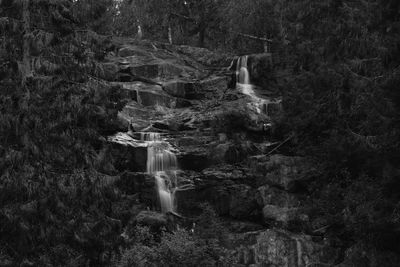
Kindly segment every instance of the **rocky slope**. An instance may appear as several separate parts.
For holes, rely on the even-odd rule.
[[[178,160],[177,185],[175,195],[177,203],[177,213],[184,218],[191,218],[200,211],[200,203],[209,202],[224,220],[230,233],[229,247],[240,266],[332,266],[339,261],[339,246],[323,235],[328,223],[312,217],[312,202],[308,197],[307,182],[316,175],[313,164],[305,158],[269,153],[277,144],[270,139],[271,122],[280,118],[282,111],[278,96],[260,88],[256,88],[256,94],[264,103],[261,109],[254,99],[235,87],[233,57],[216,55],[208,50],[126,40],[116,40],[116,50],[106,56],[101,77],[108,81],[100,91],[116,87],[123,94],[126,104],[118,115],[120,132],[108,137],[107,157],[117,169],[103,167],[105,173],[112,174],[125,172],[116,183],[123,192],[135,199],[127,215],[136,222],[154,227],[168,224],[172,216],[159,213],[160,207],[153,177],[145,172],[148,158],[146,144],[140,140],[139,135],[144,132],[158,132],[172,146]],[[256,76],[272,67],[269,55],[252,55],[249,60],[251,72]]]

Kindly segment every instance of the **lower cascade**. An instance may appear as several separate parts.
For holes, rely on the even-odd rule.
[[[176,203],[175,199],[176,183],[177,162],[176,155],[171,150],[170,144],[162,140],[160,133],[141,133],[141,140],[146,142],[148,144],[147,149],[147,173],[154,175],[158,194],[160,202],[161,210],[163,213],[172,212],[176,213]]]

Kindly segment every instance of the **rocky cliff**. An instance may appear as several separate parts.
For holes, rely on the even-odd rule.
[[[125,104],[118,114],[118,124],[106,141],[106,156],[112,167],[104,166],[103,171],[110,175],[125,173],[114,182],[123,193],[134,198],[126,212],[126,220],[155,228],[175,224],[174,216],[186,221],[198,214],[202,203],[210,203],[221,218],[229,231],[229,241],[227,245],[239,266],[334,266],[343,260],[342,244],[325,233],[330,223],[313,214],[313,201],[310,197],[308,185],[318,174],[315,164],[308,159],[291,155],[276,154],[275,149],[281,140],[273,140],[274,122],[279,121],[283,113],[280,96],[260,86],[253,88],[251,94],[235,86],[235,68],[237,57],[226,55],[217,55],[207,50],[123,39],[115,41],[115,51],[106,55],[100,77],[108,81],[96,89],[100,91],[116,87]],[[161,214],[154,176],[146,172],[149,159],[147,143],[140,139],[142,133],[158,133],[170,147],[170,151],[176,155],[178,166],[173,190],[176,206],[174,213]],[[259,81],[268,76],[267,71],[273,67],[271,55],[250,55],[249,61],[251,74]]]

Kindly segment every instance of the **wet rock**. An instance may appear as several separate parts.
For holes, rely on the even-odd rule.
[[[332,266],[338,255],[338,251],[327,244],[323,242],[318,243],[313,241],[310,236],[293,234],[289,232],[280,230],[270,229],[265,231],[250,232],[242,234],[230,235],[230,243],[235,252],[235,256],[239,263],[248,266],[282,266],[291,267],[322,266]]]

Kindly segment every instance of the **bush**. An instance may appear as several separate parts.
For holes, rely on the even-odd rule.
[[[192,230],[178,229],[172,232],[163,232],[161,236],[159,242],[157,242],[157,237],[152,234],[148,228],[136,228],[132,240],[133,246],[123,252],[120,260],[114,260],[114,265],[119,267],[142,266],[180,266],[184,267],[197,266],[231,266],[234,262],[229,256],[229,251],[222,247],[221,242],[226,238],[222,225],[218,220],[215,213],[209,205],[203,205],[203,214],[198,218],[196,227]]]

